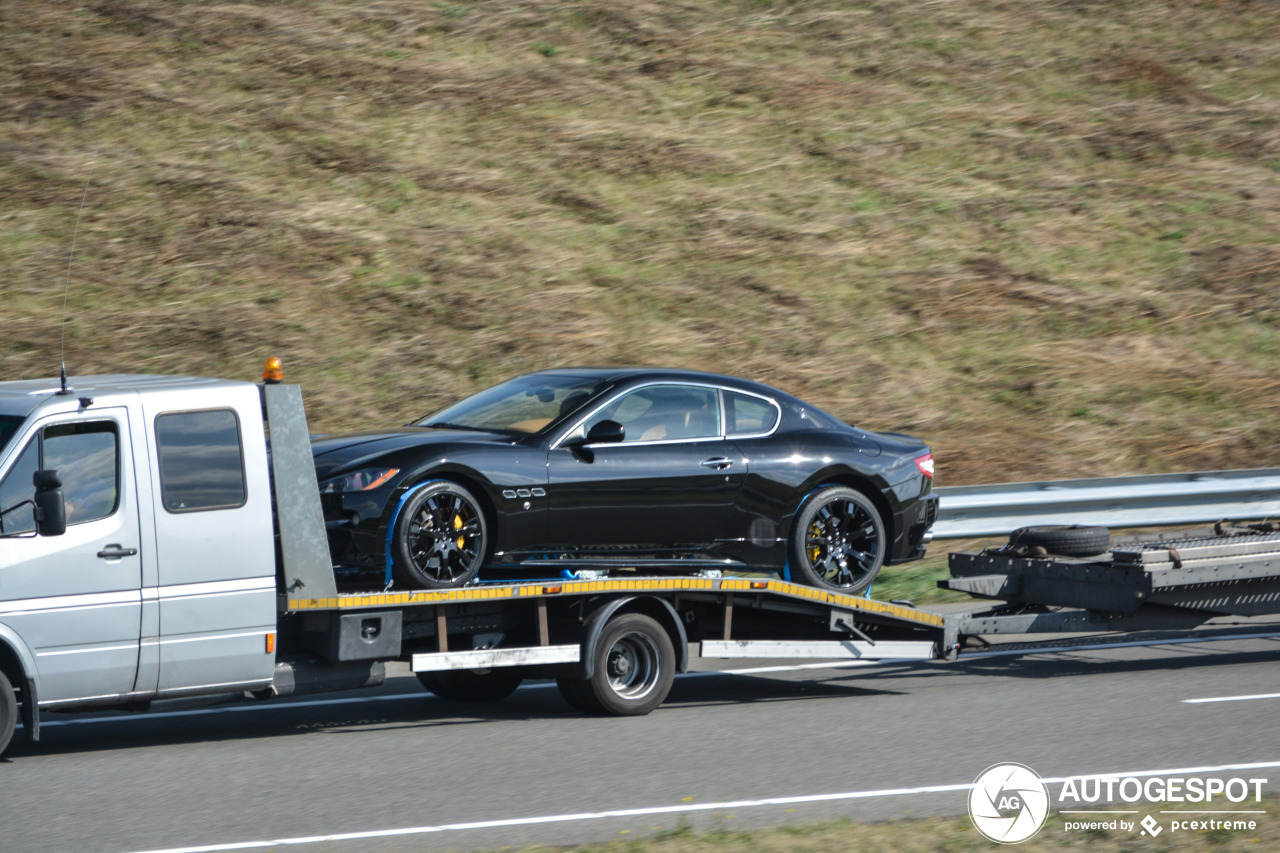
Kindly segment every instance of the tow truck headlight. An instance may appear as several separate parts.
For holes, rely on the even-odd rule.
[[[400,471],[395,468],[367,468],[354,471],[326,480],[319,484],[321,493],[326,494],[365,491],[373,490],[384,484]]]

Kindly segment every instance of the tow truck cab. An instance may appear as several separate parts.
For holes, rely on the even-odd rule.
[[[63,391],[57,380],[0,382],[0,670],[22,700],[24,720],[31,729],[31,708],[58,709],[142,703],[158,698],[260,689],[272,683],[277,612],[275,550],[267,447],[258,385],[200,378],[136,375],[78,377],[73,388]]]

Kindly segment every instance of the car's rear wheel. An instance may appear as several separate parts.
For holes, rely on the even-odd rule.
[[[854,593],[862,592],[870,586],[884,562],[887,546],[885,526],[877,509],[865,495],[849,487],[831,486],[815,491],[799,508],[791,543],[789,557],[794,578],[807,585]]]
[[[441,480],[419,487],[407,501],[396,520],[393,538],[393,568],[396,578],[407,585],[420,588],[450,588],[464,585],[474,579],[485,558],[489,544],[488,526],[480,503],[472,493],[457,483]]]
[[[437,696],[445,699],[469,701],[498,701],[511,695],[522,683],[524,676],[522,671],[514,666],[483,669],[431,671],[416,673],[417,678],[426,689]]]

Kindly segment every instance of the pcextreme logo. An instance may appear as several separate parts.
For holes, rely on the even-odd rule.
[[[1226,810],[1211,808],[1224,800],[1232,804],[1261,803],[1268,778],[1222,778],[1215,776],[1103,776],[1080,776],[1049,780],[1058,785],[1057,798],[1064,833],[1105,829],[1154,837],[1169,829],[1170,833],[1206,831],[1255,831],[1265,810],[1232,809]],[[1047,824],[1053,800],[1048,783],[1026,765],[1002,762],[985,769],[975,780],[968,795],[968,811],[975,828],[991,841],[1003,844],[1017,844],[1034,836]],[[1140,802],[1163,804],[1158,817],[1130,807]],[[1187,803],[1207,808],[1187,808]]]

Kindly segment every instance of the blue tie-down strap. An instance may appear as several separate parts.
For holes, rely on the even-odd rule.
[[[385,543],[385,574],[384,581],[387,588],[391,587],[394,578],[393,571],[394,560],[392,544],[396,527],[403,505],[415,494],[438,480],[428,480],[411,488],[402,496],[394,509],[389,521]]]

